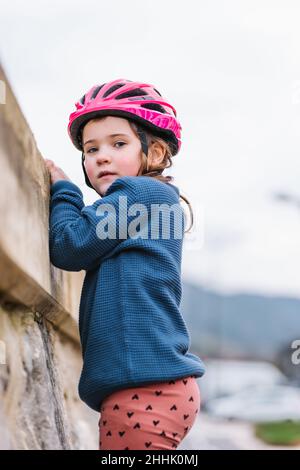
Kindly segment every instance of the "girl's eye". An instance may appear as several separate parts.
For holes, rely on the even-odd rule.
[[[119,142],[116,142],[116,144],[124,144],[121,146],[126,145],[126,143],[121,141],[117,141]]]
[[[86,152],[89,153],[95,153],[91,151],[96,150],[97,152],[97,148],[93,148],[95,147],[91,148]],[[126,145],[126,143],[121,141],[119,141],[114,144],[114,145],[119,144],[123,144],[120,146]]]

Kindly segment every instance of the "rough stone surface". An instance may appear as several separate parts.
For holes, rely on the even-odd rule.
[[[78,345],[72,343],[56,332],[50,324],[42,318],[19,305],[7,304],[0,308],[0,338],[5,338],[6,351],[5,364],[0,364],[0,447],[6,449],[43,449],[47,450],[62,449],[97,449],[98,438],[97,431],[97,425],[98,415],[87,408],[80,400],[77,393],[77,385],[81,364],[81,354]]]

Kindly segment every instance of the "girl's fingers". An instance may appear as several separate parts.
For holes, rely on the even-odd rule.
[[[71,181],[70,179],[64,172],[60,167],[56,166],[54,162],[53,161],[48,159],[43,159],[45,160],[45,164],[50,174],[51,182],[53,183],[58,180],[63,179]]]
[[[49,169],[53,168],[54,164],[51,160],[45,160],[45,164],[48,169]]]
[[[55,164],[52,160],[46,159],[45,160],[45,164],[48,166],[55,166]]]

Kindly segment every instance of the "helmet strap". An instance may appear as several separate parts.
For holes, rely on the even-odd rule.
[[[143,154],[144,152],[147,157],[148,155],[148,145],[146,135],[144,131],[137,125],[136,126],[137,130],[141,143]]]
[[[85,181],[87,185],[88,186],[93,189],[95,188],[91,185],[91,184],[87,174],[86,171],[84,164],[84,158],[85,160],[84,153],[83,151],[82,154],[82,166],[85,178]]]

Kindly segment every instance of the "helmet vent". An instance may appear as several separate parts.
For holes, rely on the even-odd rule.
[[[94,99],[97,95],[100,90],[105,84],[103,84],[101,85],[96,87],[92,94],[91,99]]]
[[[120,99],[125,98],[139,96],[147,95],[147,93],[146,91],[141,89],[142,88],[135,88],[137,89],[127,91],[127,92],[122,93],[117,96],[116,95],[116,99]]]
[[[104,93],[103,98],[107,97],[108,95],[112,93],[119,88],[125,85],[126,84],[122,83],[120,84],[116,84],[111,87]]]
[[[159,104],[153,103],[144,103],[146,104],[141,104],[140,106],[148,109],[152,109],[158,111],[162,113],[166,113],[166,110]]]

